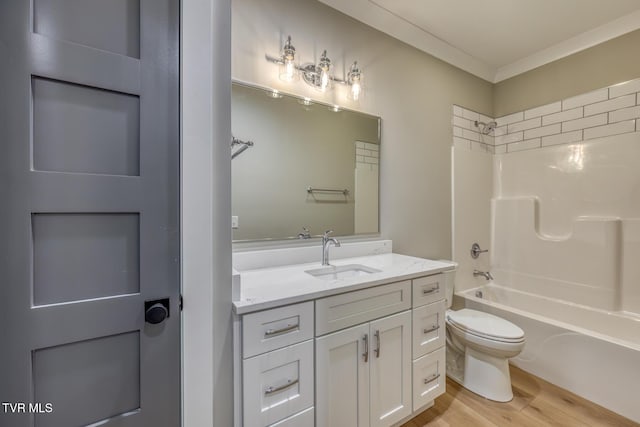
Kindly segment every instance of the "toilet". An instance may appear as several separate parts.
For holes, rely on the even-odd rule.
[[[446,329],[446,351],[447,355],[446,370],[449,377],[471,391],[488,399],[500,402],[509,402],[513,397],[508,363],[508,359],[517,356],[525,346],[525,338],[523,330],[514,324],[500,317],[487,313],[466,308],[455,311],[451,309],[453,294],[453,280],[448,280],[447,294]]]

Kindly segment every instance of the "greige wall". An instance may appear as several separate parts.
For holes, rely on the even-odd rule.
[[[494,87],[494,118],[515,112],[546,104],[597,89],[640,77],[640,29],[567,57],[498,83]]]
[[[233,78],[360,110],[382,117],[380,226],[382,237],[393,239],[395,252],[430,258],[451,258],[451,118],[452,104],[461,105],[492,116],[492,84],[441,61],[346,16],[314,0],[234,0],[232,20]],[[301,82],[286,84],[278,80],[277,67],[264,59],[265,54],[278,55],[287,35],[291,35],[302,62],[315,62],[325,48],[336,66],[338,77],[356,58],[365,73],[365,95],[358,105],[345,99],[346,91],[341,87],[326,95],[319,94]]]
[[[237,138],[254,141],[254,145],[232,161],[232,215],[239,217],[239,228],[233,231],[233,240],[247,240],[294,237],[306,226],[312,235],[318,235],[329,229],[334,230],[334,236],[354,235],[354,223],[355,170],[356,164],[355,141],[378,142],[378,118],[350,111],[332,112],[324,105],[303,106],[294,97],[270,98],[263,90],[234,84],[232,91],[232,133]],[[350,194],[323,193],[307,194],[307,186],[334,189],[348,189]],[[377,233],[377,226],[368,232]]]

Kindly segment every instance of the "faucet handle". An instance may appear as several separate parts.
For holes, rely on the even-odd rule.
[[[481,253],[485,253],[489,251],[487,249],[483,250],[481,248],[479,244],[477,243],[473,243],[473,244],[470,251],[471,256],[473,259],[477,259]]]
[[[326,230],[323,236],[325,238],[329,237],[329,235],[333,233],[333,230]]]

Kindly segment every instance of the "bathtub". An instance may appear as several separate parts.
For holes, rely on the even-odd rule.
[[[498,315],[516,324],[524,330],[526,338],[525,348],[518,357],[511,359],[511,363],[531,373],[639,423],[640,419],[640,316],[621,312],[611,312],[520,291],[494,283],[456,293],[454,308],[466,307]]]

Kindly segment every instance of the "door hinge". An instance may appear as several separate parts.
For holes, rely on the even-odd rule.
[[[179,297],[179,310],[182,311],[183,311],[183,307],[184,305],[183,301],[183,297],[181,294]]]

